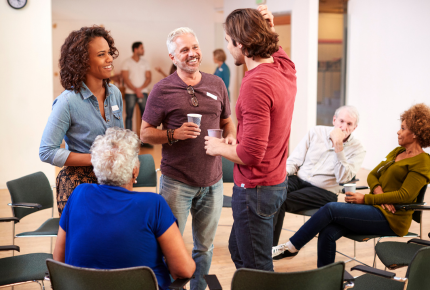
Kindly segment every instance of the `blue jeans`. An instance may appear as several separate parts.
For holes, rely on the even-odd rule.
[[[287,178],[283,183],[271,186],[258,186],[255,188],[249,188],[239,187],[235,184],[233,188],[232,204],[233,216],[234,221],[229,240],[229,250],[233,261],[237,269],[242,268],[248,268],[273,271],[273,263],[271,253],[273,238],[273,219],[275,214],[286,199],[287,185]]]
[[[336,241],[341,237],[349,233],[376,235],[396,236],[382,212],[377,208],[371,205],[332,202],[325,205],[308,220],[290,239],[291,243],[299,250],[314,237],[319,233],[318,240],[318,268],[335,262],[336,246]]]
[[[138,104],[142,115],[143,115],[145,108],[148,96],[148,94],[147,93],[143,93],[144,97],[142,98],[137,98],[137,94],[125,94],[126,110],[126,129],[132,129],[132,119],[135,105]]]
[[[213,243],[222,209],[223,199],[223,183],[221,179],[213,185],[208,187],[193,187],[163,175],[160,176],[160,194],[164,197],[178,221],[179,231],[183,234],[188,216],[190,211],[192,216],[192,229],[194,244],[192,252],[192,256],[196,264],[195,278],[191,280],[191,290],[204,290],[207,285],[203,277],[209,273],[213,251]]]

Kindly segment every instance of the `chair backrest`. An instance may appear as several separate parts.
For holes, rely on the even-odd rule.
[[[133,187],[156,187],[157,185],[157,175],[155,169],[155,165],[154,160],[152,155],[148,154],[143,154],[145,155],[140,155],[138,156],[140,163],[140,169],[139,174],[136,180],[138,182],[134,184],[133,183]]]
[[[158,285],[156,277],[151,269],[148,267],[143,266],[120,269],[112,269],[108,270],[84,268],[71,266],[51,259],[47,259],[46,263],[49,271],[52,288],[55,290],[74,290],[78,289],[83,290],[120,290],[124,289],[131,290],[158,290]]]
[[[427,188],[427,183],[420,191],[417,197],[417,203],[421,203],[424,202],[424,199]],[[421,220],[422,211],[415,211],[412,216],[413,220],[420,224]]]
[[[429,273],[430,265],[430,247],[425,247],[418,250],[411,262],[406,274],[406,276],[409,280],[407,290],[417,290],[428,289],[430,284],[430,277]]]
[[[339,262],[316,269],[298,272],[288,272],[284,273],[280,272],[272,272],[250,269],[240,269],[236,271],[233,277],[231,290],[262,290],[266,289],[275,290],[308,290],[306,289],[313,290],[339,290],[343,289],[343,279],[345,266],[344,262]]]
[[[223,178],[223,182],[226,183],[230,182],[232,183],[234,182],[233,175],[234,163],[231,161],[223,157],[222,158],[222,164]]]
[[[37,203],[43,206],[41,209],[52,208],[53,206],[53,193],[49,182],[46,176],[43,172],[38,172],[10,181],[6,183],[10,194],[12,203]],[[19,219],[39,210],[36,209],[12,207],[13,215]]]

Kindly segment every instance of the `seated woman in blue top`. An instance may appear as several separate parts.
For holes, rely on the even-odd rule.
[[[65,90],[53,101],[52,110],[43,133],[39,151],[41,161],[63,168],[58,174],[56,184],[58,209],[60,216],[69,197],[77,185],[84,183],[97,183],[91,163],[90,148],[95,138],[99,135],[103,135],[107,128],[116,127],[124,128],[122,116],[123,106],[121,93],[118,88],[108,82],[113,68],[112,62],[118,55],[113,39],[103,27],[94,26],[92,27],[83,27],[79,30],[71,32],[62,46],[59,64],[60,68],[60,77],[61,83]],[[59,148],[64,138],[67,148]]]
[[[214,59],[214,63],[218,66],[214,73],[214,74],[222,79],[227,89],[228,95],[230,100],[229,84],[230,80],[230,72],[229,67],[225,64],[226,59],[226,55],[223,49],[217,49],[213,51]]]
[[[109,128],[104,136],[97,136],[91,148],[91,161],[99,184],[80,184],[70,197],[64,209],[61,217],[57,240],[53,256],[55,260],[75,266],[91,268],[106,269],[124,268],[138,266],[147,266],[154,270],[160,289],[167,289],[170,283],[169,272],[173,278],[190,278],[195,270],[195,263],[186,249],[174,216],[168,205],[162,196],[148,192],[133,192],[132,188],[139,172],[139,164],[138,155],[140,147],[140,141],[135,133],[129,130],[117,128]],[[166,263],[162,260],[164,255]]]

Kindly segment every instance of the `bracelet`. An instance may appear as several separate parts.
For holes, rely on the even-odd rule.
[[[172,144],[177,142],[180,141],[173,138],[175,129],[167,129],[167,133],[168,143],[170,146],[174,145]]]

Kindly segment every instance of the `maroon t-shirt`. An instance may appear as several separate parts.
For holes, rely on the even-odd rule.
[[[188,122],[187,114],[193,113],[202,115],[200,128],[202,133],[195,139],[180,140],[171,146],[166,143],[162,145],[161,171],[164,175],[192,186],[199,187],[211,186],[220,180],[222,176],[222,161],[220,156],[216,157],[207,155],[204,146],[204,137],[209,135],[207,129],[220,129],[220,119],[227,119],[230,115],[230,105],[226,88],[224,82],[219,77],[201,72],[202,78],[198,84],[193,87],[200,106],[194,107],[191,102],[191,97],[186,90],[187,86],[175,72],[162,80],[155,85],[150,93],[142,119],[153,126],[163,125],[163,130],[180,128],[183,123]]]
[[[236,151],[239,157],[246,165],[235,164],[234,171],[234,182],[239,186],[243,185],[247,188],[253,188],[258,185],[267,186],[279,184],[285,180],[286,174],[286,165],[288,145],[290,134],[292,117],[297,89],[296,82],[296,73],[294,64],[281,47],[278,52],[273,54],[274,63],[261,64],[255,68],[245,73],[236,106],[236,113],[238,122],[237,137],[238,144]]]

